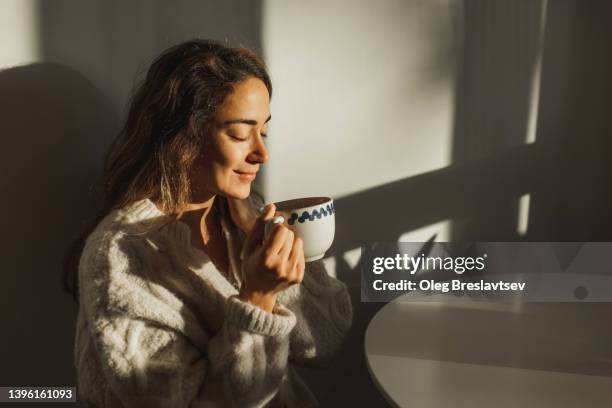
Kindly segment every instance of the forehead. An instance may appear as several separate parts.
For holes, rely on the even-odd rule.
[[[268,91],[264,83],[260,80],[256,78],[249,78],[248,80],[238,83],[233,86],[233,92],[225,98],[218,110],[217,115],[217,120],[225,120],[237,118],[252,119],[259,121],[262,117],[264,121],[269,115],[269,105],[270,101]]]

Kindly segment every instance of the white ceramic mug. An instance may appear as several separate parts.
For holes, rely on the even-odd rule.
[[[276,207],[276,211],[282,212],[286,217],[276,217],[266,223],[265,230],[265,239],[267,239],[274,226],[279,223],[282,223],[294,232],[296,236],[300,237],[303,241],[304,254],[306,262],[317,260],[322,258],[333,242],[335,231],[335,208],[333,199],[326,197],[309,197],[303,198],[288,200],[275,203]]]

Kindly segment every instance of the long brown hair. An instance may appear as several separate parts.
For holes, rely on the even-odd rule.
[[[167,49],[151,65],[144,80],[134,92],[125,125],[112,143],[105,159],[102,183],[103,189],[103,204],[99,214],[75,242],[66,255],[64,261],[63,286],[78,305],[78,264],[87,238],[101,220],[110,212],[142,199],[149,198],[159,203],[165,213],[174,214],[190,200],[191,189],[189,175],[190,168],[203,147],[203,134],[213,119],[217,109],[223,101],[233,91],[233,85],[252,77],[262,80],[272,96],[272,85],[263,61],[252,51],[245,48],[233,48],[213,41],[195,39]]]

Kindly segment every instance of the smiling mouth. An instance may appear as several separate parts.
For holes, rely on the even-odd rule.
[[[241,180],[251,181],[256,178],[256,173],[242,172],[241,172],[234,170],[234,171],[238,176]]]

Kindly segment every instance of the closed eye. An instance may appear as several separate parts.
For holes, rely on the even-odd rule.
[[[229,135],[231,139],[235,140],[236,141],[246,141],[248,140],[248,136],[247,138],[242,138],[231,135]]]

